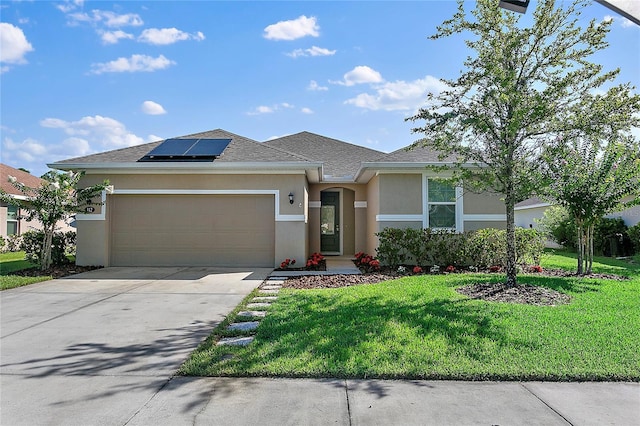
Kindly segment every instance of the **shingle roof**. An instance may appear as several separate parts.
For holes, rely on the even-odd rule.
[[[177,137],[182,139],[191,138],[210,138],[231,139],[230,143],[216,162],[277,162],[282,161],[293,162],[310,161],[303,157],[277,149],[221,129],[208,131]],[[149,143],[70,159],[60,161],[55,164],[79,164],[86,163],[90,164],[101,163],[134,163],[163,142],[163,141]]]
[[[438,159],[438,152],[426,147],[416,147],[409,149],[409,147],[404,147],[375,159],[374,162],[423,162],[428,163],[444,161],[452,161],[453,157],[447,157],[442,160]]]
[[[378,151],[331,138],[308,132],[302,132],[265,142],[262,144],[264,145],[277,148],[294,154],[301,155],[313,161],[319,161],[324,163],[323,173],[327,176],[338,178],[349,177],[353,177],[359,168],[362,162],[373,161],[383,155],[383,152]]]
[[[10,195],[25,195],[11,185],[8,181],[8,176],[13,176],[17,178],[18,182],[20,182],[31,188],[39,188],[43,181],[41,178],[31,175],[31,174],[4,164],[0,164],[0,188]]]

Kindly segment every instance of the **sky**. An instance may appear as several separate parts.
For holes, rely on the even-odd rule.
[[[46,163],[219,128],[262,142],[305,130],[388,153],[410,144],[421,136],[410,133],[414,123],[404,121],[423,105],[428,92],[436,93],[444,87],[440,79],[455,79],[469,54],[462,36],[430,41],[438,25],[456,12],[455,1],[230,1],[1,1],[0,6],[0,161],[11,166],[24,168],[39,176],[48,170]],[[607,49],[591,59],[609,69],[621,68],[617,83],[628,82],[640,88],[640,27],[595,2],[586,11],[580,21],[614,19]],[[530,20],[536,1],[522,19]]]

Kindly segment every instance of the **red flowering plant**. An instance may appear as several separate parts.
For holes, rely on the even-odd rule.
[[[422,274],[423,272],[423,271],[422,267],[418,266],[414,266],[413,270],[413,274]]]
[[[295,259],[291,259],[287,258],[280,264],[280,269],[286,269],[290,266],[295,265],[296,261]]]
[[[450,273],[455,272],[455,267],[453,265],[449,265],[445,268],[445,272]]]
[[[490,273],[491,272],[498,272],[502,271],[502,267],[498,265],[494,265],[489,268]]]
[[[308,270],[322,270],[326,269],[326,262],[324,257],[322,254],[315,252],[307,259],[305,267]]]
[[[376,259],[372,256],[363,252],[359,252],[355,254],[355,260],[354,262],[356,266],[364,272],[371,272],[380,270],[380,261]]]
[[[539,265],[534,265],[530,267],[529,268],[529,272],[537,273],[541,273],[543,270],[543,268]]]

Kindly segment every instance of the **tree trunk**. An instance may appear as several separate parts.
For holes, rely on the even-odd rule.
[[[506,263],[506,287],[515,287],[517,283],[516,246],[515,239],[515,217],[514,210],[515,202],[513,194],[513,188],[508,184],[505,196],[506,214],[507,223],[506,224],[506,252],[507,256]]]
[[[577,252],[578,259],[577,266],[577,275],[583,275],[583,265],[585,252],[584,247],[584,235],[583,224],[581,220],[576,220],[577,230],[577,245],[578,243]]]
[[[55,230],[55,225],[50,226],[44,226],[44,237],[43,248],[41,256],[41,270],[47,270],[51,265],[51,260],[52,242],[53,234]]]
[[[595,227],[593,223],[588,226],[587,243],[587,262],[585,270],[585,274],[591,274],[592,270],[594,251],[593,247],[594,245],[594,229]]]

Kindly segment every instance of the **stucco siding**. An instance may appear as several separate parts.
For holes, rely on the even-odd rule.
[[[505,206],[504,201],[501,200],[502,195],[487,191],[476,193],[465,190],[463,197],[464,197],[463,210],[464,214],[505,214]]]
[[[423,209],[422,190],[422,174],[383,174],[379,176],[380,184],[380,201],[379,214],[422,214]]]
[[[378,224],[376,217],[380,211],[380,181],[379,176],[374,176],[369,182],[367,188],[367,211],[366,215],[367,219],[367,239],[365,252],[372,254],[374,253],[379,243],[378,237],[374,235],[378,230]]]
[[[506,221],[464,221],[464,231],[472,231],[480,229],[490,228],[501,229],[506,229]]]

